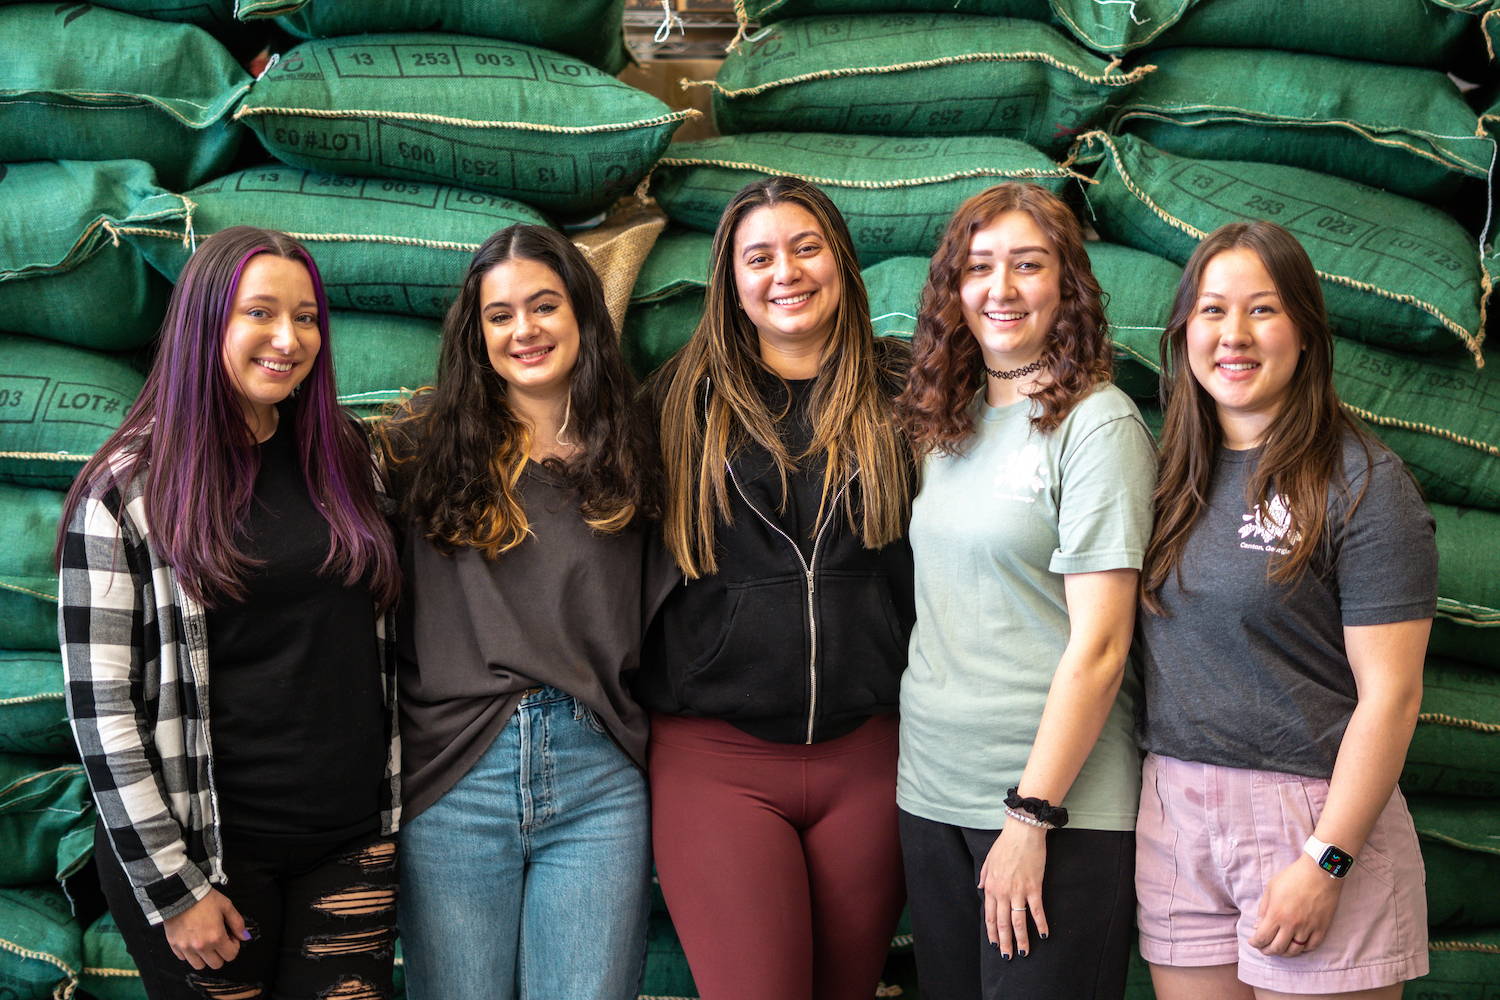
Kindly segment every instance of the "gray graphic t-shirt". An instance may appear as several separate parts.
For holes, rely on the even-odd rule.
[[[1267,564],[1301,537],[1282,496],[1276,494],[1247,510],[1245,484],[1262,450],[1220,450],[1206,507],[1184,549],[1180,578],[1172,575],[1160,593],[1168,615],[1159,617],[1141,609],[1137,625],[1146,694],[1139,735],[1146,750],[1178,759],[1327,778],[1331,775],[1338,748],[1356,701],[1355,681],[1344,651],[1343,627],[1380,624],[1431,617],[1437,600],[1434,522],[1398,457],[1372,443],[1368,468],[1365,449],[1351,435],[1344,442],[1344,475],[1349,488],[1330,487],[1328,505],[1329,547],[1294,588],[1270,582]],[[1346,523],[1349,502],[1363,490],[1363,497]]]

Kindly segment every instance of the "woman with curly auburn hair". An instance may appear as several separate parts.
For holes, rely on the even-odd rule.
[[[1411,818],[1397,783],[1421,703],[1424,655],[1436,599],[1435,524],[1402,462],[1341,408],[1331,375],[1334,347],[1316,270],[1295,237],[1272,222],[1229,223],[1205,237],[1186,265],[1162,343],[1164,410],[1161,473],[1154,496],[1156,522],[1144,563],[1139,627],[1147,709],[1140,733],[1146,756],[1138,829],[1139,946],[1161,1000],[1214,996],[1234,1000],[1294,995],[1397,1000],[1405,982],[1428,972],[1422,859]]]
[[[876,987],[904,897],[895,811],[896,703],[911,619],[910,552],[905,540],[912,466],[890,409],[904,370],[905,345],[873,337],[865,292],[847,227],[828,197],[807,181],[774,176],[745,186],[727,206],[714,237],[705,313],[692,339],[654,379],[667,490],[663,533],[687,581],[673,590],[653,627],[637,692],[652,711],[650,762],[654,845],[662,889],[701,994],[707,1000],[752,1000],[770,996],[825,1000],[868,1000]]]
[[[545,227],[517,225],[498,232],[475,252],[444,324],[436,386],[420,391],[385,427],[386,450],[407,533],[402,555],[408,586],[403,600],[399,650],[406,784],[399,923],[406,950],[408,995],[415,1000],[531,996],[634,1000],[644,959],[651,847],[645,778],[646,716],[627,690],[638,663],[645,622],[678,576],[647,530],[656,507],[649,423],[638,409],[597,275],[569,239]]]
[[[1062,201],[1035,184],[1003,184],[974,196],[955,211],[933,260],[922,297],[907,388],[898,400],[899,419],[924,462],[911,525],[917,616],[901,691],[901,742],[897,797],[922,996],[942,1000],[1119,997],[1123,992],[1133,910],[1133,836],[1140,762],[1132,737],[1134,690],[1126,676],[1140,564],[1149,532],[1154,459],[1150,436],[1131,401],[1110,383],[1110,349],[1099,287],[1091,274],[1079,225]]]

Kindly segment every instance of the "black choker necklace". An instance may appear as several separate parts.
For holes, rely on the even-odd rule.
[[[1026,365],[1010,371],[992,369],[982,365],[990,376],[1009,381],[1037,372],[1042,368],[1042,361],[1039,359]]]

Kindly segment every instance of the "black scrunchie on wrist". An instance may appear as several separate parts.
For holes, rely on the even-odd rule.
[[[1003,804],[1008,808],[1027,813],[1039,821],[1050,825],[1054,828],[1062,828],[1068,824],[1068,812],[1066,808],[1052,805],[1045,799],[1018,796],[1018,787],[1011,787],[1008,792]]]

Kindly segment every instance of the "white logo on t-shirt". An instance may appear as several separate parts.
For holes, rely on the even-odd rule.
[[[1291,546],[1296,544],[1301,535],[1291,523],[1291,512],[1284,496],[1278,493],[1266,504],[1258,504],[1253,512],[1242,516],[1244,522],[1237,532],[1242,540],[1254,536],[1259,538],[1262,544],[1241,540],[1240,547],[1247,550],[1270,552],[1281,555],[1288,554]]]
[[[1029,443],[1010,456],[1001,458],[993,478],[993,496],[998,499],[1005,499],[1034,504],[1037,494],[1047,487],[1043,477],[1044,455],[1041,446],[1035,443]]]

